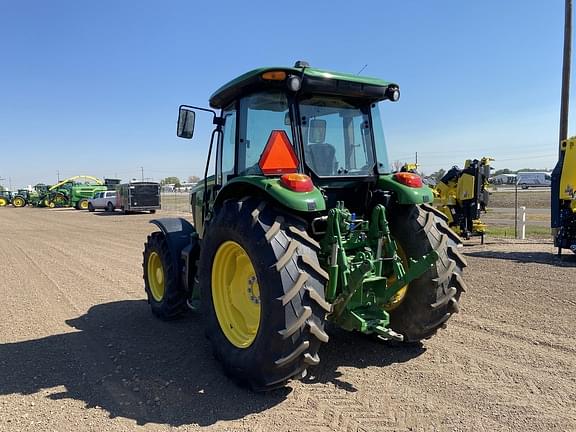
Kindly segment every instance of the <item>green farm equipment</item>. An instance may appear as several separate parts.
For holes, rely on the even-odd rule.
[[[324,327],[327,321],[343,329],[365,333],[384,340],[415,342],[432,337],[459,309],[459,298],[465,287],[461,274],[466,262],[459,250],[460,238],[447,226],[444,215],[432,207],[433,194],[416,173],[390,173],[378,102],[399,100],[399,86],[382,80],[315,69],[300,61],[294,67],[262,68],[246,73],[220,88],[210,98],[211,109],[180,106],[177,136],[192,139],[196,111],[211,112],[215,126],[210,143],[204,180],[192,191],[191,202],[195,226],[182,217],[151,220],[161,230],[150,234],[144,248],[143,267],[145,289],[153,314],[162,319],[174,319],[189,307],[203,311],[207,337],[229,377],[256,390],[267,390],[284,385],[289,379],[305,376],[307,367],[319,364],[318,348],[330,339]],[[216,155],[213,175],[208,176],[212,152]]]
[[[4,207],[10,204],[12,200],[12,192],[5,190],[0,190],[0,207]]]
[[[30,203],[30,194],[28,190],[26,189],[20,189],[15,193],[13,194],[11,203],[14,207],[19,208],[24,207]]]
[[[43,200],[46,206],[51,208],[58,207],[73,207],[79,210],[88,210],[88,200],[93,197],[95,193],[108,190],[102,180],[95,177],[82,175],[68,178],[48,188],[47,193]],[[82,183],[75,182],[80,179],[90,180],[90,182]]]
[[[48,196],[48,190],[50,186],[40,183],[34,186],[32,191],[29,194],[29,205],[36,207],[48,207],[49,203]]]

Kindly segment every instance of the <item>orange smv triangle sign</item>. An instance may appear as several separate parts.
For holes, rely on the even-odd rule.
[[[289,138],[284,130],[273,130],[269,137],[265,148],[260,158],[259,166],[264,175],[270,175],[292,173],[297,171],[298,165],[298,160]]]

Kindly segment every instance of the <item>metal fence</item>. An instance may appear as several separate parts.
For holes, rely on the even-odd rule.
[[[189,213],[191,212],[190,197],[190,192],[161,192],[161,205],[162,209],[167,211],[184,212]]]

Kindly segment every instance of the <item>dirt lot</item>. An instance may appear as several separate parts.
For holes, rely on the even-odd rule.
[[[196,430],[203,426],[222,431],[425,431],[448,430],[498,431],[503,430],[554,431],[576,430],[576,347],[573,336],[576,317],[576,255],[557,262],[551,244],[499,242],[488,238],[488,244],[464,247],[470,265],[466,277],[469,288],[462,300],[462,310],[437,337],[415,348],[389,346],[343,332],[332,332],[330,342],[320,353],[322,361],[305,382],[293,382],[288,388],[268,394],[254,394],[236,387],[222,374],[203,335],[201,317],[191,314],[177,322],[163,323],[151,317],[144,298],[141,274],[142,244],[152,228],[149,215],[110,216],[70,210],[23,209],[0,208],[0,298],[0,431]]]
[[[518,206],[524,206],[528,208],[546,209],[550,209],[551,201],[551,192],[550,188],[542,188],[538,189],[530,189],[526,190],[518,189]],[[514,208],[516,200],[516,196],[514,188],[502,188],[495,190],[490,190],[489,207],[500,208]]]

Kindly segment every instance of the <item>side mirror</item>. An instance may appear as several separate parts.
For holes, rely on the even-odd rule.
[[[179,109],[179,112],[177,128],[177,136],[181,138],[190,139],[193,137],[195,121],[195,112],[185,107],[181,106]]]

